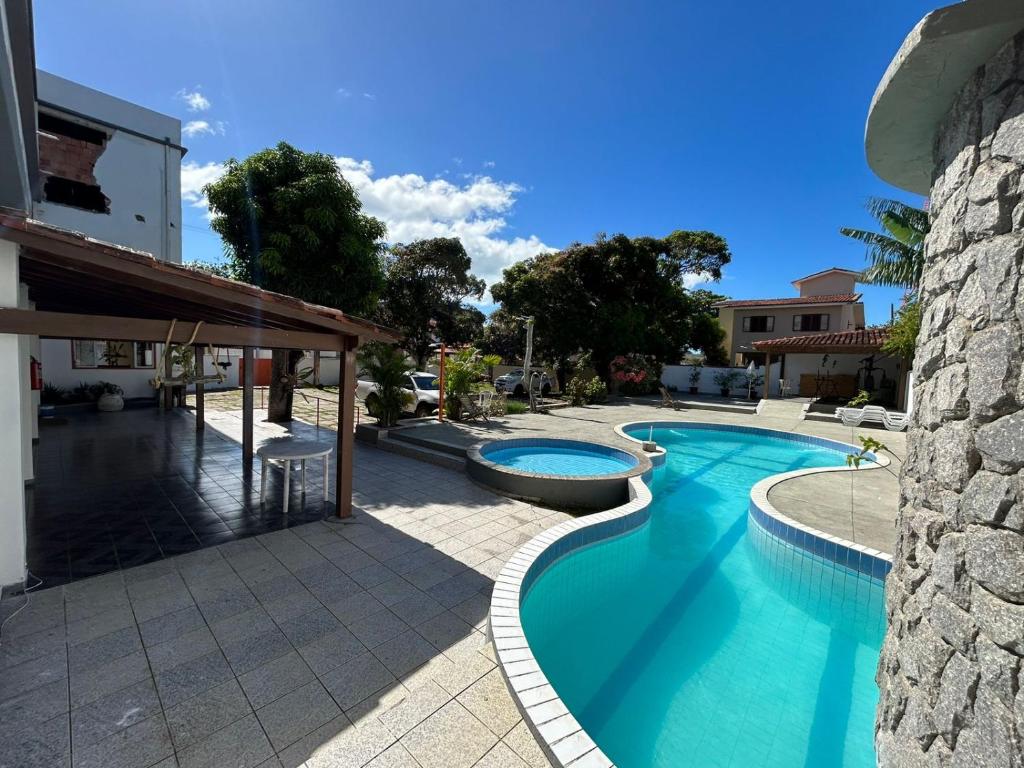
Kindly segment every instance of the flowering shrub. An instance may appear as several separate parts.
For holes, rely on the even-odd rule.
[[[657,392],[661,377],[662,366],[652,359],[639,355],[621,355],[614,358],[611,363],[611,378],[617,385],[618,390],[625,395],[643,395]]]
[[[605,402],[607,398],[607,386],[596,376],[589,381],[580,376],[574,376],[567,384],[566,393],[572,405],[592,404]]]

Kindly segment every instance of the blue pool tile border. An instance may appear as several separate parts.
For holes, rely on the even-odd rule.
[[[499,668],[522,716],[551,763],[562,768],[615,768],[612,763],[564,705],[533,655],[521,623],[520,602],[540,575],[559,559],[586,546],[628,534],[649,521],[652,495],[647,485],[653,474],[653,468],[665,464],[666,452],[660,448],[646,455],[650,462],[641,476],[628,477],[629,502],[613,509],[564,522],[536,536],[516,552],[499,573],[493,589],[487,627],[489,639],[493,642]],[[858,469],[846,466],[814,468],[773,475],[752,488],[748,517],[763,532],[810,554],[875,579],[883,579],[891,566],[891,556],[807,527],[779,513],[767,499],[769,489],[776,484],[796,476],[821,472],[864,471],[889,466],[888,457],[866,454],[872,462]],[[756,427],[680,421],[641,421],[618,425],[613,430],[624,439],[639,443],[643,441],[627,433],[626,429],[672,428],[705,429],[755,433],[846,452],[859,452],[855,446],[827,438]],[[505,442],[537,445],[537,438],[525,438]]]

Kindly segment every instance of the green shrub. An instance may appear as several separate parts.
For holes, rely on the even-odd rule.
[[[527,404],[520,401],[508,400],[505,407],[505,412],[510,415],[526,413],[529,409]]]
[[[599,377],[595,376],[586,384],[586,402],[589,404],[605,403],[608,395],[608,390],[606,385]]]
[[[847,403],[847,407],[860,407],[869,404],[871,401],[871,394],[865,390],[860,390],[856,396]]]
[[[566,385],[565,393],[572,405],[577,406],[588,404],[602,403],[606,401],[608,393],[607,386],[596,375],[592,379],[587,380],[580,376],[574,376]]]

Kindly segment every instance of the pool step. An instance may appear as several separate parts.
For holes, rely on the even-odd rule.
[[[796,421],[804,419],[805,403],[793,400],[785,400],[774,398],[770,399],[762,399],[758,406],[757,415],[761,418],[769,418],[786,419]]]
[[[460,444],[446,441],[433,437],[424,437],[419,435],[416,428],[395,430],[389,431],[388,439],[413,445],[433,451],[448,454],[464,460],[466,456],[466,447]]]
[[[449,453],[415,444],[406,440],[398,440],[389,435],[389,437],[378,441],[376,447],[400,455],[458,471],[463,471],[465,467],[465,459]]]

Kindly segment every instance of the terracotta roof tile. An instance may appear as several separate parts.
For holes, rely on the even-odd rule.
[[[887,327],[877,327],[850,331],[830,332],[757,341],[753,342],[754,348],[759,350],[783,347],[789,350],[814,352],[829,347],[872,348],[878,349],[884,344],[888,337],[889,331]]]
[[[823,304],[840,304],[855,303],[860,300],[861,294],[840,294],[804,297],[776,298],[768,299],[732,300],[718,302],[712,305],[718,308],[733,308],[771,306],[797,306]]]

